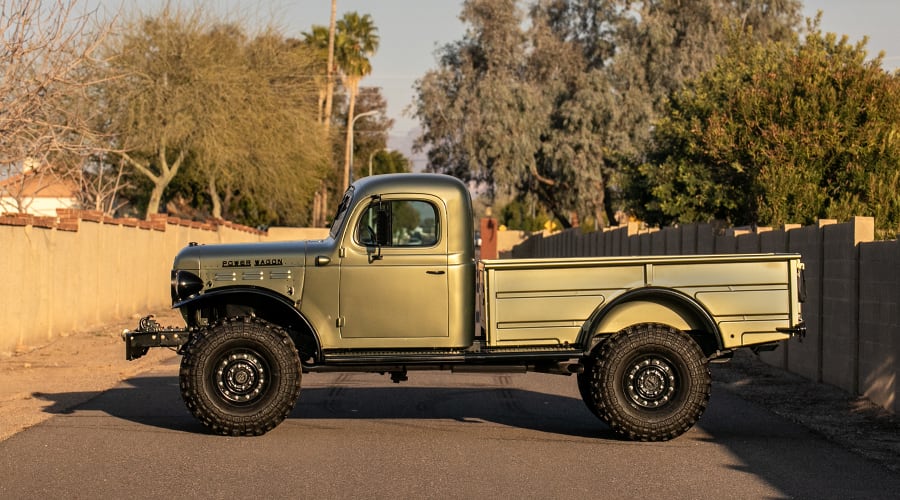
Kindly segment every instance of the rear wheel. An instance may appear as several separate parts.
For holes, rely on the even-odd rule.
[[[598,364],[595,356],[590,356],[583,360],[584,369],[583,372],[577,374],[577,383],[580,395],[585,404],[593,414],[602,420],[602,417],[598,411],[598,406],[593,388],[593,382]]]
[[[181,363],[180,378],[182,397],[191,413],[213,432],[225,435],[261,435],[278,425],[292,410],[299,396],[301,367],[297,352],[287,333],[281,328],[256,318],[245,317],[222,321],[207,329],[189,344]]]
[[[690,429],[704,412],[709,399],[711,380],[706,358],[697,344],[683,332],[663,324],[640,324],[625,329],[604,342],[588,364],[582,397],[595,414],[616,432],[633,440],[660,441],[675,438]]]

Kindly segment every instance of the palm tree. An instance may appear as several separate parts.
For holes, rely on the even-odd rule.
[[[328,32],[327,59],[327,84],[325,102],[326,133],[329,129],[332,112],[332,104],[334,88],[334,68],[335,42],[336,22],[337,0],[332,0],[331,5],[330,20]]]
[[[329,69],[332,63],[324,62],[329,59],[327,53],[329,42],[329,32],[327,27],[317,25],[313,25],[311,31],[302,33],[304,45],[316,54],[315,57],[325,63],[326,75],[324,79],[317,74],[314,79],[319,87],[318,108],[318,119],[319,123],[324,124],[327,130],[331,120],[330,111],[326,105],[329,91],[329,87],[333,87],[330,81],[333,72]]]
[[[329,131],[332,119],[332,103],[334,91],[334,80],[335,68],[334,60],[336,4],[336,0],[332,0],[330,22],[329,27],[314,25],[309,33],[303,32],[304,42],[308,47],[317,52],[317,56],[325,61],[325,78],[316,78],[319,88],[319,95],[317,111],[319,123],[323,124],[327,135]],[[324,225],[327,211],[328,199],[328,187],[324,179],[314,196],[312,224],[316,227]]]
[[[346,190],[349,185],[351,150],[355,104],[361,79],[371,73],[372,69],[369,58],[376,52],[379,42],[379,37],[371,16],[367,14],[362,16],[355,12],[348,12],[337,23],[337,34],[335,42],[335,54],[338,66],[341,70],[345,87],[348,93],[347,133],[345,144],[345,157],[343,183],[343,189]]]

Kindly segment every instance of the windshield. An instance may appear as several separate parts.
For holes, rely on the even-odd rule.
[[[351,203],[353,191],[353,187],[352,187],[346,191],[334,217],[330,231],[330,235],[332,238],[336,238],[346,216]]]

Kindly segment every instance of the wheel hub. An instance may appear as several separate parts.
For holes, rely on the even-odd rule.
[[[230,354],[222,359],[218,365],[216,373],[217,386],[220,393],[226,400],[235,403],[247,403],[259,395],[266,382],[266,372],[264,363],[259,357],[252,353],[243,352]]]
[[[644,358],[634,363],[628,371],[625,380],[626,393],[632,402],[642,408],[654,409],[664,405],[669,402],[677,389],[675,373],[672,367],[666,360],[657,358]]]

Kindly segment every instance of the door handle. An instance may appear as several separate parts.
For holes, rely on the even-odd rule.
[[[330,258],[326,256],[317,256],[315,259],[315,266],[320,267],[328,265],[330,262]]]
[[[433,275],[444,275],[445,273],[445,271],[441,270],[430,270],[426,271],[426,274]]]

